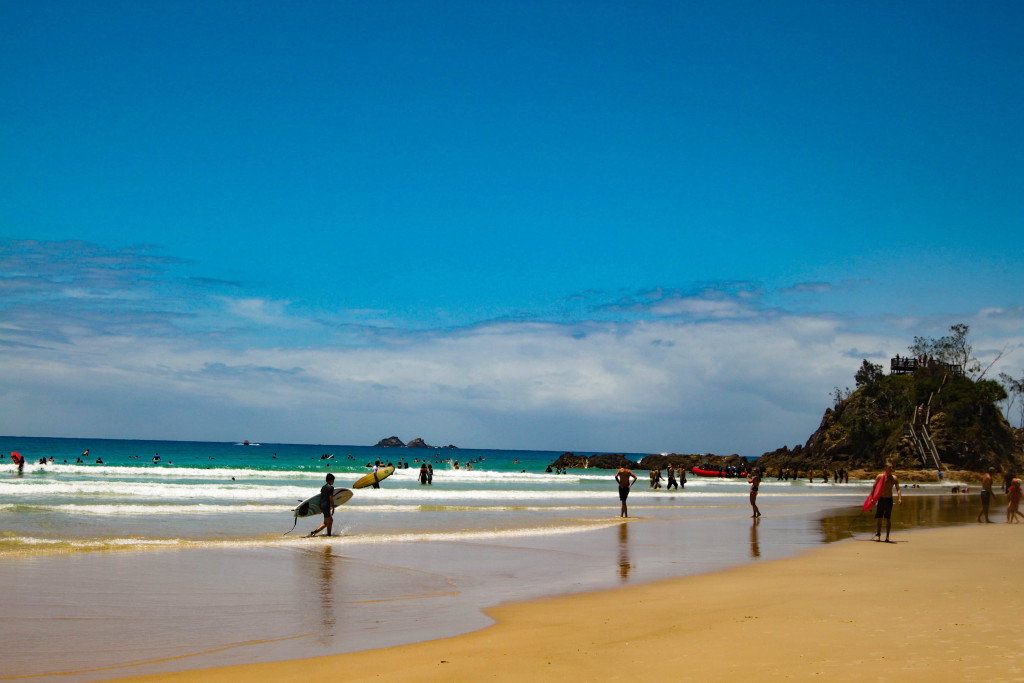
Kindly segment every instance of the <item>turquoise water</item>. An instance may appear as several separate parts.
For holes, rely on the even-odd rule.
[[[319,518],[294,519],[292,511],[300,501],[318,492],[327,471],[337,475],[336,487],[350,487],[377,458],[400,467],[379,489],[360,489],[335,517],[335,530],[346,544],[548,534],[596,528],[618,522],[619,503],[612,470],[576,469],[561,475],[544,471],[560,452],[387,448],[334,445],[267,444],[0,437],[5,463],[0,468],[0,556],[124,548],[269,545],[290,543],[319,524]],[[628,501],[634,515],[672,512],[690,518],[712,515],[726,507],[734,513],[748,504],[746,481],[691,478],[683,491],[651,491],[643,472]],[[760,505],[822,507],[857,504],[867,493],[866,482],[839,485],[763,481],[759,501]],[[418,482],[419,462],[426,460],[434,466],[433,484],[425,487]],[[23,474],[18,475],[8,456],[16,450],[28,461]],[[284,535],[295,524],[294,535]]]

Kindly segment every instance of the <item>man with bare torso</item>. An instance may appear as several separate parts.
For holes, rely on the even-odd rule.
[[[626,502],[631,486],[638,479],[633,472],[626,467],[620,467],[615,475],[615,479],[619,487],[619,495],[621,503],[621,508],[620,517],[628,517]]]
[[[993,491],[992,492],[993,474],[995,471],[995,467],[990,467],[988,471],[983,475],[981,483],[981,500],[982,508],[979,512],[976,522],[982,522],[982,516],[986,523],[990,523],[989,514],[989,508]]]
[[[885,471],[876,477],[875,484],[883,479],[882,488],[876,506],[875,517],[877,521],[875,537],[879,542],[883,517],[886,523],[886,535],[885,542],[890,542],[891,516],[893,505],[893,490],[895,489],[899,504],[902,504],[902,495],[899,485],[898,480],[893,473],[893,463],[886,463]]]

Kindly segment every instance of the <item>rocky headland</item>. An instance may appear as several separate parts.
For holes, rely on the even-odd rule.
[[[940,468],[944,477],[972,481],[991,466],[1000,472],[1018,473],[1024,469],[1024,437],[1019,430],[1011,427],[995,403],[1007,396],[999,383],[989,380],[976,381],[940,366],[919,368],[914,373],[864,376],[856,390],[825,411],[818,429],[801,445],[780,448],[762,455],[756,463],[770,473],[779,469],[802,473],[813,471],[844,469],[854,476],[862,474],[873,476],[889,461],[908,480],[938,480]],[[928,442],[934,443],[934,455]]]

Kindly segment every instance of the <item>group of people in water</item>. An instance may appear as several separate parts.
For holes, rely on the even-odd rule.
[[[26,460],[20,453],[13,451],[9,456],[16,466],[19,474],[23,474]],[[40,458],[35,463],[39,465],[56,464],[55,458],[51,456],[48,458],[44,457]],[[82,455],[76,459],[76,464],[84,464],[83,457],[87,457],[90,451],[87,449]],[[104,464],[102,458],[96,458],[96,464]],[[67,460],[63,459],[63,464],[67,464]],[[2,454],[0,454],[0,458],[3,458]]]
[[[628,517],[627,499],[632,485],[639,479],[628,467],[622,466],[617,471],[614,478],[618,485],[621,506],[620,511],[620,517]],[[761,480],[761,474],[759,468],[753,468],[747,476],[747,482],[751,484],[750,493],[750,502],[752,509],[751,517],[756,519],[761,517],[761,513],[756,504],[756,500]],[[678,469],[679,477],[677,482],[674,470],[670,465],[667,469],[668,476],[667,489],[678,486],[680,481],[684,486],[686,482],[686,472],[684,466]],[[650,471],[651,489],[660,489],[661,469],[655,468]]]
[[[1019,519],[1024,519],[1024,515],[1019,509],[1023,494],[1020,480],[1011,473],[1005,473],[1003,479],[1003,494],[1007,495],[1006,523],[1019,523]],[[982,507],[978,514],[976,521],[990,523],[989,512],[991,501],[994,495],[993,486],[994,476],[996,471],[994,467],[990,467],[988,471],[982,477],[980,494]]]
[[[823,468],[819,471],[812,469],[807,470],[807,475],[808,483],[814,483],[820,476],[823,483],[828,483],[830,480],[834,483],[849,483],[849,472],[844,469],[835,469],[830,472],[827,468]],[[787,469],[779,468],[777,473],[776,480],[780,481],[784,481],[801,479],[800,471],[795,469]]]
[[[678,479],[676,475],[676,470],[671,466],[666,467],[667,473],[665,490],[684,488],[687,482],[686,471],[685,467],[680,466],[678,469]],[[660,468],[650,469],[650,489],[661,489],[662,472]]]

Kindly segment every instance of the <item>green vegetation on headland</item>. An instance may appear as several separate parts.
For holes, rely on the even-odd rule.
[[[791,477],[830,474],[843,469],[853,477],[872,476],[891,461],[905,480],[937,480],[940,469],[948,479],[974,480],[991,467],[1002,473],[1024,472],[1024,429],[1013,429],[996,403],[1009,399],[1008,411],[1016,398],[1024,402],[1024,377],[1019,382],[1001,373],[1002,384],[984,377],[1002,353],[984,368],[973,355],[966,325],[953,325],[949,335],[935,339],[915,337],[910,356],[891,359],[891,374],[885,375],[882,366],[864,360],[854,377],[856,390],[834,390],[834,405],[826,410],[818,428],[803,445],[768,452],[749,465],[740,456],[688,455],[650,455],[637,463],[617,454],[587,457],[564,453],[550,468],[616,468],[621,465],[642,469],[706,465],[723,468],[730,466],[746,469],[756,465],[773,477],[782,469]]]
[[[1024,432],[1011,426],[996,404],[1009,396],[1001,383],[983,378],[987,371],[972,356],[965,325],[955,325],[949,336],[934,340],[917,337],[910,349],[914,356],[891,361],[892,374],[884,375],[881,367],[864,360],[855,377],[856,391],[836,389],[834,406],[826,410],[819,426],[803,446],[785,447],[763,454],[757,465],[770,469],[877,471],[889,460],[900,470],[937,472],[940,468],[950,474],[966,472],[980,473],[992,466],[1001,472],[1020,472],[1024,463]]]
[[[757,462],[763,468],[806,469],[880,469],[888,460],[900,469],[937,469],[929,455],[922,455],[909,431],[926,427],[944,468],[981,472],[992,466],[1001,471],[1016,471],[1020,465],[1020,451],[1015,446],[1015,432],[994,403],[1006,395],[999,383],[989,380],[975,382],[961,375],[949,375],[938,369],[923,368],[912,374],[884,376],[860,388],[825,412],[820,425],[803,446],[785,447],[763,455]],[[927,426],[922,424],[924,418],[919,412],[928,414]]]

